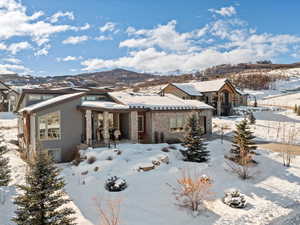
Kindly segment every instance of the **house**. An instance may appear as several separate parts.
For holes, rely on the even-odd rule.
[[[173,95],[167,94],[163,96],[156,94],[147,94],[116,92],[111,92],[99,89],[97,92],[90,90],[73,90],[73,93],[62,93],[51,98],[46,98],[50,91],[45,91],[45,96],[40,92],[40,98],[44,100],[34,104],[28,104],[28,94],[25,94],[22,101],[19,105],[25,105],[19,111],[19,141],[24,153],[25,157],[32,159],[38,149],[43,149],[53,156],[55,160],[59,162],[72,160],[74,155],[79,145],[94,146],[104,146],[110,143],[114,139],[136,143],[155,143],[178,140],[184,137],[184,127],[187,119],[190,115],[195,114],[199,116],[203,133],[211,133],[212,129],[212,125],[211,120],[214,108],[200,101],[192,100],[183,100]],[[33,93],[28,90],[27,93]]]
[[[19,94],[18,92],[8,85],[1,81],[0,82],[0,111],[5,112],[11,112],[15,110],[15,107]]]
[[[167,93],[172,94],[183,99],[189,99],[198,100],[212,106],[216,109],[215,114],[218,115],[227,116],[232,113],[232,108],[243,105],[247,105],[247,99],[248,95],[243,93],[235,87],[229,80],[225,79],[215,79],[217,80],[204,81],[189,83],[170,83],[162,89],[161,93]]]

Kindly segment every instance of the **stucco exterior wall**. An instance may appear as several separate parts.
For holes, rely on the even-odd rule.
[[[37,142],[39,142],[42,148],[47,149],[61,149],[61,161],[68,161],[72,160],[73,153],[76,149],[76,146],[81,143],[81,136],[83,133],[82,113],[76,108],[80,103],[80,98],[67,102],[54,106],[36,113],[35,120],[35,125],[36,123],[35,129],[34,127]],[[61,125],[60,129],[61,135],[60,140],[39,140],[38,133],[39,135],[38,128],[38,118],[49,113],[55,112],[60,111],[60,119]],[[33,123],[30,124],[33,126]]]

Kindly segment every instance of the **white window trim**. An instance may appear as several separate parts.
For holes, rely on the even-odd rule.
[[[52,112],[39,116],[38,119],[38,127],[37,125],[38,131],[38,140],[43,141],[54,141],[61,140],[61,112],[59,111],[54,111],[56,112]],[[49,114],[55,114],[53,113],[58,113],[59,121],[59,138],[54,139],[52,138],[48,138],[48,134],[46,138],[41,139],[40,136],[40,123],[41,117],[46,117],[47,115],[47,118]],[[48,125],[47,123],[46,126],[49,126]],[[48,127],[47,128],[46,130],[48,130]]]

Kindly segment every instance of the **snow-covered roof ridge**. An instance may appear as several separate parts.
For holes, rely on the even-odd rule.
[[[81,96],[85,94],[85,92],[80,92],[78,93],[66,94],[55,97],[38,103],[25,107],[19,110],[19,112],[26,112],[30,113],[34,111],[39,110],[45,107],[55,104],[57,104],[61,102],[69,99],[74,98]]]
[[[82,107],[100,108],[107,109],[129,109],[129,106],[121,104],[115,103],[116,102],[100,101],[83,101],[81,104]]]
[[[186,83],[170,83],[173,85],[190,95],[193,96],[202,96],[202,93],[205,92],[211,92],[220,90],[225,84],[227,80],[228,79],[224,78],[222,79],[218,79],[207,81],[202,81]]]
[[[203,109],[214,109],[213,107],[206,104],[202,102],[195,100],[184,100],[175,96],[171,94],[166,94],[162,96],[158,94],[142,93],[134,93],[116,92],[112,92],[108,94],[113,98],[122,103],[129,106],[129,108],[147,109],[156,110],[180,110]]]

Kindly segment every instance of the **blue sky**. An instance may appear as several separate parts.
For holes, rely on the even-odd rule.
[[[214,0],[165,1],[127,0],[50,0],[0,0],[0,73],[10,73],[31,74],[41,76],[74,74],[120,68],[159,74],[165,74],[191,72],[201,70],[211,66],[226,63],[255,62],[256,60],[269,59],[274,62],[285,63],[300,61],[300,32],[298,23],[299,19],[300,2],[296,0],[285,1],[259,0],[244,1]]]

